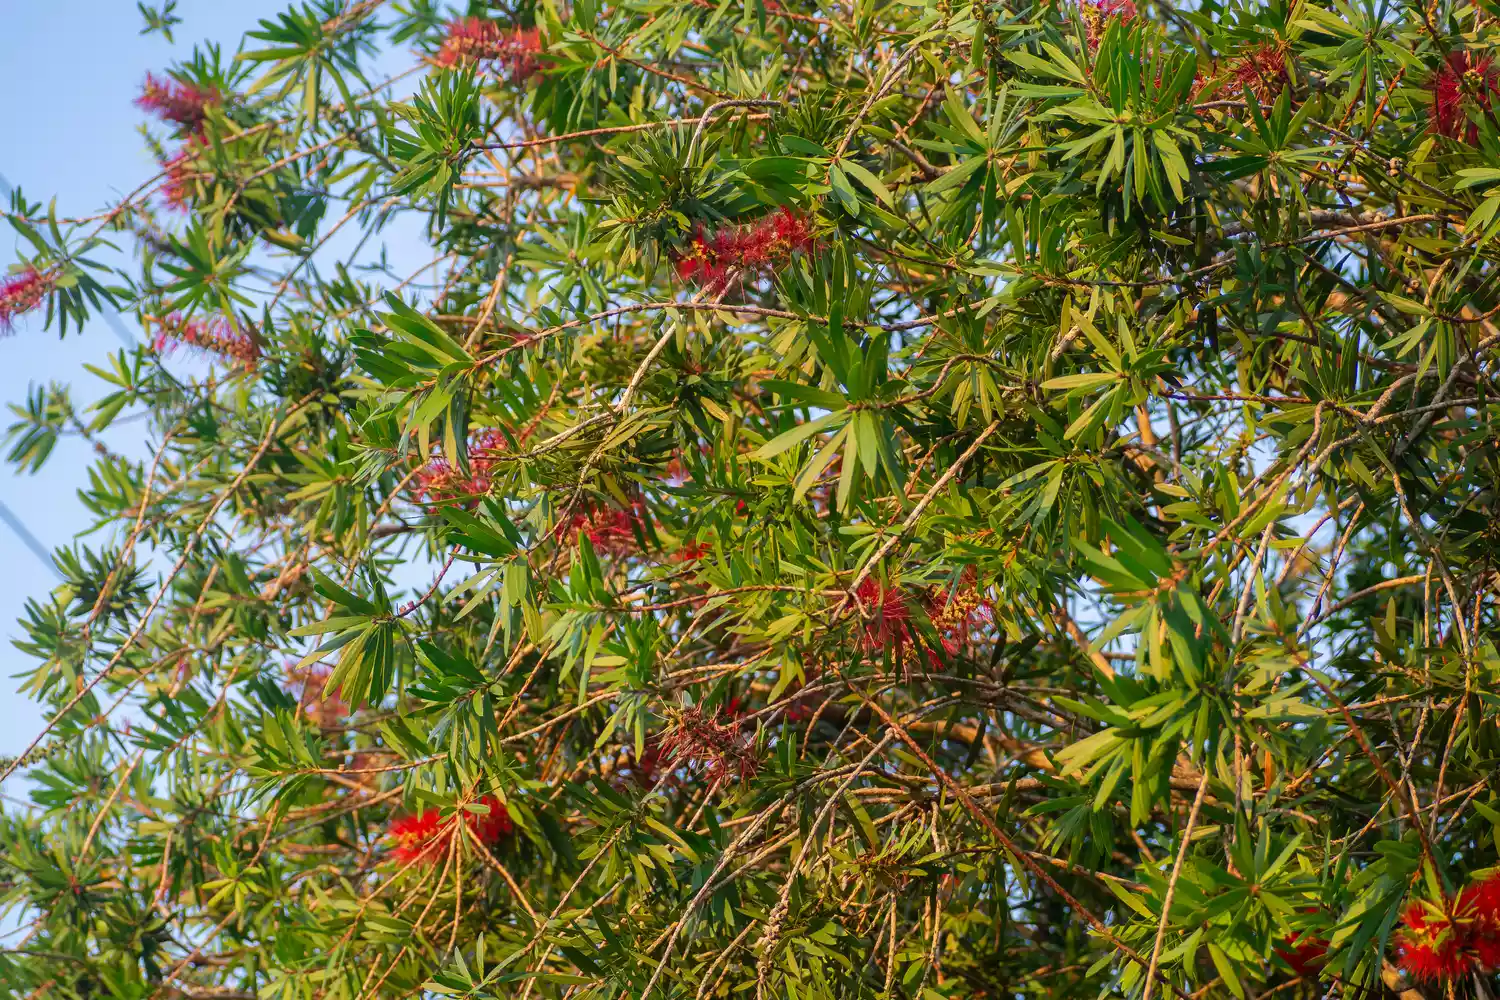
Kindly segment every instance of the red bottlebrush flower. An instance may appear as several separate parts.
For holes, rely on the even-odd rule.
[[[481,814],[465,810],[465,817],[480,843],[488,846],[497,843],[502,837],[510,834],[515,827],[504,804],[493,796],[485,796],[477,800],[476,804],[487,807],[489,812]]]
[[[675,554],[675,560],[684,562],[697,560],[713,553],[713,547],[710,543],[691,540],[682,545]]]
[[[1500,967],[1500,872],[1495,872],[1468,887],[1460,894],[1456,909],[1468,919],[1467,934],[1469,949],[1480,964],[1489,969]]]
[[[467,64],[488,64],[514,82],[521,82],[538,72],[542,65],[540,34],[536,28],[507,30],[498,24],[479,17],[466,17],[450,22],[446,36],[434,60],[439,66],[452,67]]]
[[[886,587],[873,577],[866,577],[854,592],[865,615],[863,643],[868,652],[878,655],[889,649],[897,660],[901,658],[905,648],[914,639],[911,609],[904,594],[899,586]]]
[[[754,756],[752,739],[735,724],[722,722],[708,716],[697,706],[678,712],[659,740],[661,765],[672,768],[698,762],[706,765],[704,775],[712,780],[736,778],[741,781],[749,780],[759,771],[760,761]]]
[[[1446,980],[1466,974],[1473,966],[1472,958],[1466,953],[1464,928],[1455,922],[1452,916],[1419,899],[1408,905],[1402,916],[1404,926],[1397,938],[1398,963],[1404,972],[1418,982]]]
[[[586,503],[556,530],[559,537],[569,541],[581,533],[588,538],[596,553],[618,557],[628,555],[636,549],[636,530],[644,524],[639,502],[628,510]]]
[[[640,523],[640,517],[632,511],[611,509],[601,512],[597,511],[590,515],[585,532],[596,551],[614,555],[624,555],[635,548],[634,526]]]
[[[486,57],[498,46],[503,29],[497,24],[478,17],[465,17],[450,22],[447,27],[447,33],[439,50],[434,58],[439,65],[450,67],[465,62],[476,62]]]
[[[1259,46],[1237,60],[1231,70],[1231,79],[1237,92],[1248,89],[1260,104],[1270,104],[1280,94],[1289,80],[1284,53],[1274,45],[1267,43]]]
[[[1329,942],[1315,935],[1306,935],[1302,932],[1295,932],[1284,937],[1282,944],[1274,947],[1275,954],[1288,964],[1298,977],[1310,980],[1317,979],[1321,974]]]
[[[55,286],[56,280],[55,274],[40,271],[34,267],[29,266],[0,280],[0,334],[10,334],[16,318],[38,307]]]
[[[1492,924],[1481,930],[1476,929],[1471,938],[1470,949],[1478,963],[1486,969],[1492,971],[1500,967],[1500,930]]]
[[[186,346],[201,352],[212,354],[247,368],[254,368],[260,357],[260,349],[251,336],[235,327],[231,321],[223,317],[189,318],[177,311],[164,318],[147,317],[148,322],[157,325],[157,331],[153,338],[153,348],[163,356],[173,353],[178,347]]]
[[[444,832],[444,823],[438,809],[427,809],[418,814],[399,818],[393,821],[388,829],[387,834],[393,845],[393,856],[403,864],[421,860],[429,860],[445,842],[447,837]]]
[[[1500,73],[1489,56],[1476,56],[1468,52],[1451,53],[1433,76],[1429,84],[1433,99],[1433,108],[1430,127],[1433,132],[1451,139],[1463,141],[1472,146],[1478,144],[1478,128],[1467,114],[1466,103],[1471,99],[1482,112],[1490,112],[1494,96],[1500,92]]]
[[[418,814],[399,818],[393,821],[387,831],[394,857],[403,864],[434,861],[448,850],[458,829],[459,815],[444,818],[438,809],[427,809]],[[462,819],[482,844],[491,845],[513,830],[513,823],[504,805],[493,796],[484,796],[475,803],[489,808],[485,815],[461,809]]]
[[[795,252],[807,252],[813,245],[813,236],[811,228],[805,217],[784,206],[753,230],[747,242],[746,253],[759,253],[766,263],[772,263]]]
[[[685,281],[697,281],[709,289],[719,289],[728,283],[730,273],[728,264],[721,260],[719,250],[700,228],[694,235],[689,251],[676,259],[674,268],[679,278]]]
[[[443,457],[432,458],[412,479],[412,491],[415,496],[435,502],[440,502],[487,492],[489,482],[480,482],[477,476],[464,476]]]
[[[513,83],[520,83],[529,79],[541,71],[546,62],[542,52],[543,46],[539,32],[536,28],[526,29],[516,28],[505,42],[505,53],[499,61],[505,69],[507,78]]]
[[[435,457],[414,477],[412,489],[416,496],[434,502],[443,502],[461,499],[476,502],[477,496],[488,492],[491,484],[491,474],[506,446],[506,440],[501,432],[491,429],[478,433],[468,446],[470,472],[466,476],[443,458]]]
[[[1122,23],[1128,23],[1135,19],[1138,13],[1135,3],[1131,0],[1082,0],[1079,10],[1085,29],[1087,43],[1091,52],[1097,49],[1111,19],[1117,19]]]
[[[739,274],[761,270],[781,263],[793,253],[810,251],[814,241],[811,227],[806,217],[786,207],[750,226],[724,228],[710,236],[700,228],[695,232],[689,249],[673,261],[676,272],[682,280],[695,280],[711,291],[720,291]]]
[[[1500,870],[1496,870],[1464,890],[1461,896],[1466,908],[1480,919],[1500,921]]]
[[[929,617],[940,632],[943,646],[950,656],[976,638],[976,633],[992,621],[993,608],[977,585],[973,568],[968,568],[961,575],[956,587],[942,595],[941,605],[934,603],[929,606]]]
[[[136,106],[188,132],[196,132],[205,120],[208,107],[218,104],[221,98],[217,89],[186,83],[172,78],[160,79],[148,73],[140,96],[135,99]]]

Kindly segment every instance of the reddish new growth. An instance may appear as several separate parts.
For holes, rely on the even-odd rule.
[[[1494,95],[1500,92],[1500,75],[1489,56],[1476,56],[1468,52],[1456,52],[1450,54],[1428,84],[1434,98],[1430,130],[1449,139],[1461,140],[1472,146],[1478,144],[1478,129],[1467,113],[1466,105],[1470,99],[1484,112],[1489,113]]]
[[[542,65],[542,44],[538,30],[517,28],[509,30],[494,22],[478,17],[465,17],[448,23],[448,32],[434,60],[440,66],[453,67],[465,64],[487,64],[513,82],[524,81],[539,71]]]
[[[433,502],[443,502],[458,499],[470,500],[488,492],[491,482],[491,474],[506,446],[505,438],[499,430],[481,431],[468,446],[469,472],[467,476],[442,457],[433,458],[414,478],[412,488],[415,495]]]
[[[628,555],[636,549],[636,531],[643,523],[639,502],[627,510],[609,506],[585,504],[557,529],[563,540],[575,539],[580,532],[587,537],[596,553],[614,556]]]
[[[217,356],[248,368],[254,368],[260,357],[260,350],[253,338],[224,317],[188,318],[177,311],[164,318],[147,317],[148,322],[157,324],[157,331],[153,339],[153,348],[161,355],[169,355],[182,346]]]
[[[205,119],[208,107],[219,103],[220,95],[216,89],[182,82],[171,78],[163,80],[148,73],[140,95],[134,102],[137,106],[178,127],[185,132],[197,132]]]
[[[1500,965],[1500,874],[1493,874],[1485,879],[1466,888],[1453,900],[1440,906],[1420,899],[1410,903],[1402,914],[1403,927],[1396,937],[1399,965],[1413,980],[1446,982],[1479,970],[1492,970]]]
[[[29,267],[0,279],[0,334],[9,334],[16,318],[38,307],[53,289],[57,280],[54,275]]]
[[[313,724],[320,726],[331,726],[347,718],[350,712],[348,704],[336,693],[325,697],[324,692],[333,668],[320,664],[311,664],[306,667],[288,666],[287,671],[293,690],[297,695],[300,709]]]
[[[1087,44],[1091,52],[1096,50],[1112,19],[1118,19],[1120,23],[1127,24],[1135,19],[1138,13],[1134,0],[1081,0],[1080,13],[1085,29]]]
[[[785,207],[752,225],[726,227],[710,235],[700,227],[695,233],[689,250],[675,260],[675,269],[681,279],[699,281],[708,291],[720,291],[739,275],[760,270],[783,262],[795,251],[807,252],[813,245],[812,229],[806,217]]]
[[[444,818],[438,809],[427,809],[418,814],[395,819],[386,833],[392,843],[392,854],[402,864],[434,861],[446,853],[459,829],[459,815],[479,841],[488,847],[513,830],[513,824],[505,806],[493,796],[483,796],[475,804],[489,808],[484,815],[464,809],[461,813]]]
[[[754,777],[759,768],[759,760],[754,756],[753,739],[732,721],[722,722],[709,716],[695,706],[679,712],[657,742],[657,754],[652,763],[652,770],[661,765],[670,769],[696,762],[706,765],[704,775],[714,781],[732,778],[744,781]]]
[[[1274,947],[1275,953],[1288,964],[1298,977],[1310,980],[1318,979],[1323,967],[1328,945],[1327,941],[1315,935],[1295,932],[1286,936],[1281,944]]]
[[[1231,77],[1236,93],[1248,89],[1262,105],[1272,103],[1285,87],[1289,80],[1284,53],[1275,46],[1268,43],[1259,46],[1237,60],[1231,70]]]

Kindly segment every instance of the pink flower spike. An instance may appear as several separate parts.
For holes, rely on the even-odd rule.
[[[10,334],[16,318],[40,306],[55,286],[56,276],[42,272],[33,267],[28,267],[23,270],[0,279],[0,334]]]
[[[135,99],[135,105],[188,132],[197,132],[207,115],[207,107],[220,103],[220,95],[216,89],[182,82],[172,78],[160,79],[148,73],[140,96]]]

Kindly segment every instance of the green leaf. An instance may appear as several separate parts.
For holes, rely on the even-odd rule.
[[[837,412],[828,414],[797,426],[777,436],[752,453],[752,457],[762,460],[768,460],[796,446],[806,439],[827,429],[840,426],[847,420],[847,412]]]
[[[875,175],[855,161],[847,159],[840,161],[839,165],[843,170],[852,175],[880,199],[885,204],[890,207],[895,207],[895,201],[889,190],[885,186]]]

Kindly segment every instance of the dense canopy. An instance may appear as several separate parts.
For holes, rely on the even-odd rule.
[[[43,467],[60,437],[126,429],[143,446],[120,455],[100,441],[83,493],[93,530],[54,556],[65,583],[29,604],[17,641],[48,723],[21,757],[2,761],[0,896],[14,931],[0,941],[0,987],[24,999],[807,998],[1494,996],[1500,956],[1500,676],[1496,233],[1500,228],[1500,8],[1493,0],[546,0],[444,6],[433,0],[314,0],[260,24],[235,51],[206,44],[119,98],[120,114],[141,115],[162,171],[98,214],[68,216],[19,191],[7,209],[17,261],[0,285],[0,323],[19,337],[68,336],[101,312],[134,316],[148,339],[88,365],[90,407],[53,385],[16,404],[8,460],[23,473]],[[148,28],[171,31],[173,14],[142,4]]]

